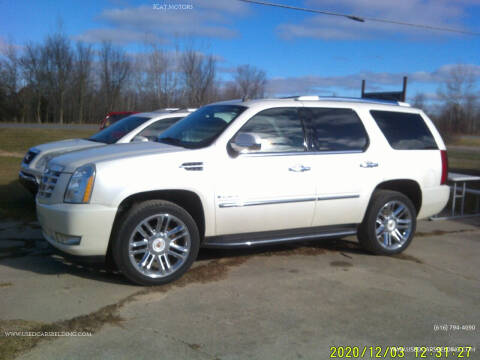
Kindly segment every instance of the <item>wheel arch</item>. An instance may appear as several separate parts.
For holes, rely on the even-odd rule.
[[[412,202],[414,204],[417,215],[418,215],[421,209],[422,203],[422,193],[421,188],[418,182],[414,180],[410,179],[397,179],[385,181],[377,185],[372,194],[372,195],[378,190],[387,190],[396,191],[401,193],[409,198]]]
[[[107,265],[113,265],[112,254],[112,246],[113,240],[117,235],[118,225],[129,210],[137,204],[150,200],[162,200],[169,201],[183,208],[191,215],[198,227],[201,242],[203,242],[205,235],[205,211],[203,204],[199,195],[193,191],[180,189],[173,189],[169,190],[148,191],[132,194],[122,200],[118,207],[108,244],[106,260]]]

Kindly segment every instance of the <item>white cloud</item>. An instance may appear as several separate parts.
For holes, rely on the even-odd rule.
[[[401,87],[403,76],[408,76],[410,84],[416,83],[423,84],[439,84],[445,82],[451,74],[451,70],[459,65],[457,64],[448,64],[441,67],[431,72],[421,71],[403,74],[399,73],[387,73],[363,72],[342,76],[313,76],[291,77],[280,77],[269,79],[267,86],[268,93],[274,95],[284,95],[307,94],[311,93],[318,94],[331,93],[337,90],[359,90],[363,79],[367,80],[368,91],[377,90],[382,87],[389,86]],[[464,64],[463,67],[476,77],[480,79],[480,65]]]
[[[0,53],[3,53],[7,51],[9,47],[14,47],[12,48],[16,50],[20,50],[24,47],[21,45],[19,45],[15,43],[13,39],[9,38],[8,39],[3,36],[0,36]]]
[[[239,35],[231,26],[235,19],[248,13],[247,5],[238,1],[210,0],[178,1],[153,1],[151,5],[144,5],[136,7],[130,7],[106,9],[95,20],[105,25],[101,28],[93,29],[77,36],[77,38],[92,42],[98,41],[97,36],[104,40],[109,39],[117,43],[139,42],[143,41],[144,34],[148,34],[152,38],[164,42],[168,42],[175,37],[188,37],[192,36],[220,38],[231,38]],[[181,4],[189,6],[183,9],[169,9],[161,10],[165,4],[176,5]]]
[[[4,37],[2,36],[0,36],[0,52],[4,52],[8,48],[8,44]]]
[[[455,28],[467,31],[461,23],[467,15],[466,6],[479,5],[478,0],[464,0],[460,1],[442,0],[405,0],[397,1],[375,0],[307,0],[304,5],[311,8],[356,15],[362,17],[378,18],[443,27]],[[445,37],[445,32],[423,31],[415,28],[398,25],[380,23],[367,20],[363,23],[353,21],[345,18],[322,15],[308,16],[304,21],[296,23],[283,23],[277,29],[281,37],[288,39],[297,38],[310,38],[342,40],[347,39],[374,38],[396,34],[406,34],[412,36],[429,36],[441,34]]]
[[[94,29],[88,30],[80,35],[76,36],[75,39],[78,40],[92,43],[106,41],[110,41],[117,44],[139,43],[153,43],[151,42],[160,43],[165,43],[166,41],[162,38],[157,35],[148,32],[144,32],[122,29],[99,28],[101,29]]]

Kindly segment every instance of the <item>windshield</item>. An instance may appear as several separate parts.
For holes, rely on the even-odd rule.
[[[89,138],[89,140],[108,144],[112,144],[117,142],[121,138],[151,118],[149,117],[132,115],[122,119],[116,122],[110,126],[102,130]]]
[[[190,148],[201,148],[209,145],[223,132],[226,127],[247,108],[243,106],[231,105],[210,105],[202,108],[175,124],[160,135],[157,140],[159,142]]]

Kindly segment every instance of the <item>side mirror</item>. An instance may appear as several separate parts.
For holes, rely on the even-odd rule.
[[[150,140],[147,137],[139,135],[135,136],[132,140],[132,142],[147,142]]]
[[[233,150],[239,153],[246,153],[250,151],[257,151],[261,149],[261,145],[256,135],[252,133],[238,133],[235,137],[230,143]]]

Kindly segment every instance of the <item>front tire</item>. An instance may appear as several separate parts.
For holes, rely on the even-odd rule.
[[[159,200],[153,200],[144,202],[132,208],[126,215],[116,233],[112,249],[115,263],[121,272],[132,282],[142,285],[162,285],[176,280],[188,270],[198,255],[200,238],[197,226],[190,214],[182,208],[171,202]]]
[[[358,230],[358,238],[361,245],[364,249],[375,254],[384,255],[390,255],[397,254],[405,250],[412,241],[416,227],[416,211],[414,206],[410,199],[401,193],[395,191],[383,190],[378,190],[373,195],[368,208],[364,219]]]

